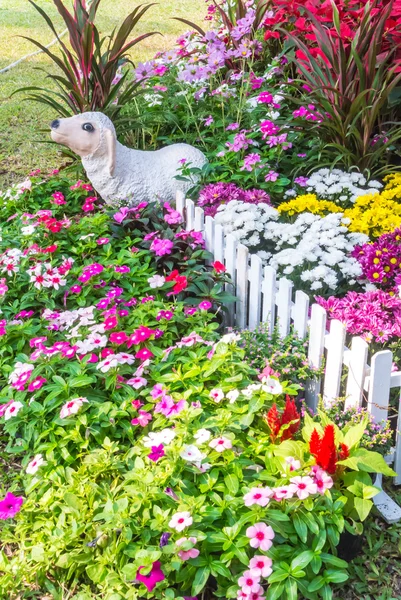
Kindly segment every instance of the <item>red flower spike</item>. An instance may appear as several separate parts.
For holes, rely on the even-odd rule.
[[[266,419],[268,425],[271,431],[271,436],[273,442],[279,432],[281,427],[281,423],[280,416],[278,412],[276,404],[273,404],[272,408],[268,411]]]
[[[347,459],[349,456],[349,449],[347,445],[343,443],[340,444],[339,460],[341,461]]]
[[[312,455],[317,459],[319,454],[321,444],[321,440],[318,431],[314,429],[311,436],[309,443],[309,450]]]
[[[334,437],[335,430],[333,425],[327,425],[325,428],[323,437],[321,441],[321,445],[317,462],[324,470],[330,474],[335,473],[336,467],[336,460],[337,456]]]
[[[300,424],[300,415],[296,408],[295,401],[287,395],[286,398],[286,403],[284,411],[281,417],[281,427],[285,425],[294,421],[283,433],[282,438],[283,441],[292,438],[294,434],[298,431]]]

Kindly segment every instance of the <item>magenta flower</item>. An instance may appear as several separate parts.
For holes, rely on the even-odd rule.
[[[147,384],[147,380],[144,378],[139,376],[135,376],[126,381],[127,384],[132,386],[135,389],[139,389]]]
[[[136,577],[136,580],[144,584],[148,591],[148,592],[152,592],[156,586],[158,582],[165,580],[165,576],[161,568],[161,564],[159,560],[153,563],[151,571],[146,575],[141,575],[141,570],[147,567],[142,566],[140,568],[139,566]]]
[[[250,543],[251,547],[255,548],[259,548],[263,551],[268,551],[272,545],[272,540],[275,536],[273,529],[269,526],[262,522],[259,522],[252,526],[247,528],[246,532],[246,536],[250,539]]]
[[[72,285],[69,291],[74,294],[78,294],[82,291],[82,287],[78,285]]]
[[[151,451],[148,455],[149,458],[154,462],[156,462],[165,455],[164,447],[163,444],[159,444],[161,445],[151,447]]]
[[[100,245],[104,245],[110,242],[109,238],[105,237],[101,238],[100,237],[97,241],[97,244]]]
[[[308,476],[303,477],[297,476],[290,480],[290,485],[288,486],[291,491],[298,496],[298,498],[302,500],[307,498],[310,495],[317,493],[317,486],[314,482],[312,478]]]
[[[149,413],[145,411],[141,410],[139,410],[138,417],[131,420],[131,424],[137,426],[135,425],[139,425],[142,427],[146,427],[148,424],[152,419],[152,415]]]
[[[199,308],[202,310],[208,310],[212,308],[212,303],[209,301],[203,301],[199,303]]]
[[[151,250],[158,256],[162,256],[166,255],[171,254],[172,251],[174,246],[173,242],[171,240],[165,239],[155,238],[152,243],[150,247],[150,251]]]
[[[147,360],[153,357],[154,355],[150,350],[146,348],[143,348],[137,352],[135,356],[135,358],[137,358],[142,361]]]
[[[125,265],[120,265],[122,266],[115,266],[115,272],[122,273],[128,273],[130,272],[130,268],[129,267]]]
[[[124,332],[115,332],[111,333],[109,338],[109,342],[112,343],[120,345],[126,343],[129,338],[127,334]]]
[[[8,492],[3,500],[0,501],[0,519],[5,520],[10,518],[14,518],[14,517],[20,510],[24,500],[22,497],[18,497],[14,496],[11,492]]]
[[[331,489],[333,485],[333,480],[324,470],[318,469],[314,474],[314,482],[317,487],[317,493],[324,494],[327,489]]]
[[[33,392],[38,390],[45,384],[47,380],[45,378],[41,377],[38,377],[32,381],[28,384],[28,390],[29,392]]]
[[[247,170],[248,172],[252,172],[254,167],[255,166],[261,163],[261,158],[260,154],[256,153],[251,153],[246,156],[245,157],[243,163],[243,167],[241,167],[241,170]]]

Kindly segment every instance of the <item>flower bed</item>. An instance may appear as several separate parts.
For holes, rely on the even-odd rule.
[[[47,589],[63,584],[82,594],[102,594],[105,598],[172,597],[207,595],[245,598],[314,597],[330,594],[332,585],[347,580],[346,563],[335,555],[344,526],[357,532],[370,511],[374,489],[368,472],[392,473],[380,454],[360,445],[368,420],[338,428],[322,411],[314,423],[306,413],[302,420],[294,401],[308,372],[300,341],[269,336],[261,330],[255,337],[219,333],[220,301],[228,299],[223,287],[228,280],[222,264],[204,265],[209,256],[199,233],[182,231],[179,217],[170,206],[144,205],[108,213],[86,184],[57,177],[34,179],[28,190],[2,197],[7,218],[2,230],[2,385],[0,410],[6,455],[15,457],[0,504],[2,527],[1,589],[11,594],[28,588],[34,582]],[[267,366],[257,350],[261,344],[277,349]],[[387,442],[372,429],[372,444]]]

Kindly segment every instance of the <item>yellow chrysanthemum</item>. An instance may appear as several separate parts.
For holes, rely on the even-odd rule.
[[[333,213],[342,212],[339,206],[332,202],[318,199],[315,194],[307,194],[299,196],[293,200],[280,204],[277,210],[281,213],[285,213],[290,216],[304,212],[307,212],[321,216],[324,216],[328,213]]]
[[[385,179],[386,185],[382,192],[359,197],[352,208],[345,211],[344,216],[351,220],[349,227],[350,231],[360,232],[365,233],[371,237],[378,237],[383,234],[390,232],[401,226],[401,174],[390,174]]]

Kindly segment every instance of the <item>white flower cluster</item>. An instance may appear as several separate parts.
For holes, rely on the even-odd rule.
[[[238,241],[255,250],[265,265],[269,265],[292,280],[299,279],[307,284],[309,290],[318,290],[326,286],[334,291],[342,279],[346,279],[349,285],[353,285],[362,272],[358,261],[349,255],[356,245],[366,243],[368,239],[367,235],[348,232],[349,219],[344,219],[342,213],[332,213],[324,217],[307,213],[300,214],[293,224],[278,222],[279,214],[277,210],[265,204],[254,205],[237,201],[232,201],[220,207],[214,219],[222,225],[225,234],[231,233]]]
[[[368,181],[360,172],[352,172],[348,173],[339,169],[335,169],[321,168],[309,177],[303,190],[309,193],[315,193],[319,198],[341,203],[349,202],[354,203],[360,196],[377,193],[378,189],[382,188],[382,184],[374,180]],[[295,196],[301,191],[292,190],[288,190],[285,195],[287,197]]]
[[[225,234],[231,233],[235,239],[249,247],[254,247],[259,245],[264,239],[264,233],[267,225],[271,220],[276,221],[279,216],[278,211],[265,203],[255,204],[251,204],[236,200],[232,200],[225,205],[220,206],[214,220],[223,226]]]
[[[287,246],[272,256],[269,263],[273,268],[287,276],[296,271],[302,281],[310,283],[310,290],[318,290],[326,286],[334,291],[340,283],[340,278],[345,278],[350,286],[355,284],[357,278],[362,275],[362,269],[357,260],[349,255],[355,246],[368,242],[368,236],[358,233],[349,233],[341,213],[333,213],[323,217],[306,213],[302,213],[293,224],[285,224],[281,230],[282,236],[275,226],[271,228],[271,239],[275,240],[277,249]]]

